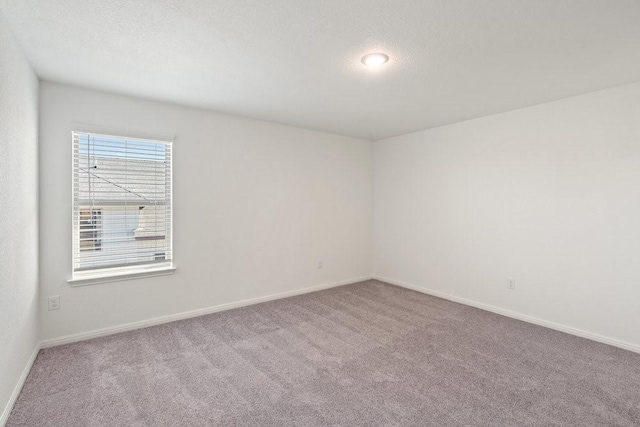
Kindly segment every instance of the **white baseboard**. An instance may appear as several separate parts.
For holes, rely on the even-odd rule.
[[[224,304],[163,316],[115,326],[73,334],[46,340],[41,342],[41,348],[46,348],[85,340],[143,328],[171,322],[200,316],[236,308],[308,293],[359,282],[372,279],[371,275],[362,277],[355,278],[308,287],[280,293]]]
[[[0,426],[4,426],[40,349],[94,338],[195,317],[241,307],[322,290],[373,279],[466,305],[570,334],[635,352],[640,354],[640,345],[620,340],[558,323],[541,319],[520,313],[472,300],[429,289],[393,279],[374,275],[361,277],[304,288],[205,308],[184,312],[106,328],[68,335],[43,341],[37,345],[23,371],[10,398],[0,418]]]
[[[613,346],[634,352],[640,353],[640,345],[595,333],[555,322],[545,320],[509,310],[473,300],[418,286],[390,278],[382,277],[373,275],[373,279],[430,295],[477,308],[505,316],[552,329]]]
[[[36,345],[0,417],[0,427],[4,427],[7,421],[40,349],[76,342],[89,339],[152,326],[195,317],[274,300],[313,292],[358,282],[370,280],[370,276],[356,278],[318,285],[241,301],[214,306],[145,320],[116,326],[69,335],[42,341]]]
[[[41,347],[38,342],[35,347],[23,370],[5,407],[0,417],[0,426],[5,426],[7,422],[12,410],[15,403],[19,395]]]

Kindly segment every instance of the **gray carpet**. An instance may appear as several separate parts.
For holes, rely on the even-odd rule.
[[[436,425],[521,426],[530,425],[640,425],[640,355],[375,281],[370,281],[41,351],[9,419],[8,426],[97,426],[302,425]]]

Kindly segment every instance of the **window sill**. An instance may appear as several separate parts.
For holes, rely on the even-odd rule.
[[[160,267],[146,268],[142,267],[134,269],[125,269],[118,271],[104,271],[96,272],[76,273],[75,277],[67,281],[72,287],[90,285],[96,284],[121,281],[174,274],[177,268],[171,264]]]

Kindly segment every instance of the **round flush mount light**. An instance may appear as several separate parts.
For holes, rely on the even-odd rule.
[[[382,65],[386,63],[389,59],[388,55],[381,53],[369,53],[362,58],[361,61],[364,64],[371,67],[377,67]]]

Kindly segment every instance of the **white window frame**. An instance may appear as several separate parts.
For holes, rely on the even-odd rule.
[[[94,132],[90,132],[81,130],[75,130],[71,132],[71,158],[72,162],[71,173],[71,189],[72,193],[71,202],[71,221],[72,225],[71,244],[72,255],[71,266],[72,278],[66,281],[72,286],[81,286],[102,283],[114,282],[149,277],[161,276],[173,274],[177,269],[173,261],[173,229],[174,231],[173,211],[173,141],[169,141],[152,138],[145,138],[117,135],[112,135]],[[77,134],[83,134],[102,137],[146,141],[161,143],[165,144],[171,147],[171,155],[169,159],[170,183],[170,192],[169,203],[171,215],[170,238],[170,247],[172,254],[172,259],[164,263],[136,265],[129,266],[109,267],[84,271],[75,271],[74,259],[73,255],[76,243],[73,229],[74,225],[75,202],[73,194],[74,188],[74,171],[75,167],[74,150],[74,136]]]

